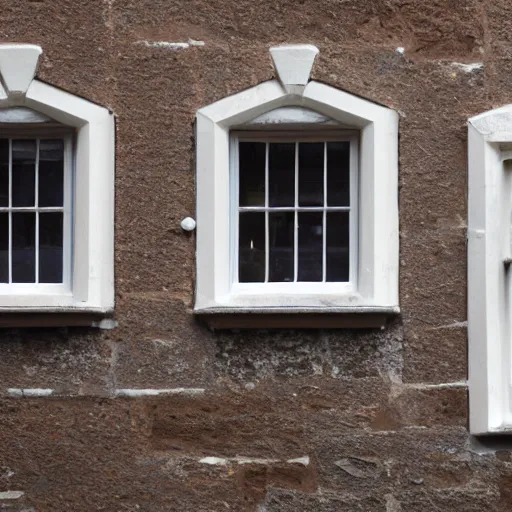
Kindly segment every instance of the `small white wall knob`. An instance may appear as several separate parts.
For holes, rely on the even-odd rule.
[[[192,231],[194,230],[196,226],[196,222],[193,218],[189,217],[185,217],[181,222],[181,228],[186,231]]]

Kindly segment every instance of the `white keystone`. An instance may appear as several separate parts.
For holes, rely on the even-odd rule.
[[[316,55],[320,52],[316,46],[305,44],[298,44],[296,45],[284,45],[270,48],[270,52],[278,77],[286,91],[291,94],[297,94],[302,95],[304,89],[308,82]]]
[[[13,94],[24,95],[28,89],[35,75],[40,55],[42,54],[42,49],[39,45],[25,44],[2,44],[0,47],[0,72],[3,83],[9,95]]]

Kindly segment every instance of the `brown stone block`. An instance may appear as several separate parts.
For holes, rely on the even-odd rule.
[[[404,365],[403,376],[404,382],[417,382],[446,383],[462,381],[467,378],[467,329],[464,323],[451,322],[444,327],[439,328],[426,325],[404,325],[404,329],[406,341],[404,345]]]
[[[139,2],[126,2],[116,7],[116,26],[125,33],[129,33],[139,38],[161,41],[186,41],[190,38],[204,41],[208,45],[237,45],[243,42],[261,44],[263,33],[265,41],[274,43],[294,41],[298,40],[309,43],[328,41],[338,42],[355,36],[354,26],[363,24],[372,12],[385,10],[376,1],[361,5],[353,0],[342,5],[333,0],[329,0],[320,4],[311,0],[306,0],[296,3],[285,0],[270,3],[266,2],[253,3],[247,0],[225,3],[220,10],[217,5],[196,0],[180,6],[160,0],[152,4],[146,0]]]
[[[504,471],[500,477],[498,483],[499,490],[500,496],[499,505],[497,510],[501,512],[505,512],[509,510],[512,506],[512,476],[510,475],[510,471]]]
[[[152,191],[139,187],[147,195],[142,195],[135,201],[119,200],[118,211],[122,208],[126,211],[117,216],[119,225],[116,250],[116,291],[121,294],[130,293],[167,293],[178,297],[190,306],[192,303],[195,284],[195,236],[184,232],[180,227],[181,220],[187,216],[193,215],[193,209],[185,207],[172,211],[172,203],[152,203],[149,199],[152,195]]]
[[[185,396],[171,396],[146,402],[151,430],[149,440],[153,449],[170,453],[194,455],[198,457],[236,457],[265,459],[285,461],[306,456],[309,452],[303,434],[303,428],[300,419],[300,409],[293,397],[278,397],[268,394],[243,393],[245,394],[226,393],[197,396],[192,399]]]
[[[407,88],[411,86],[411,80],[416,88],[420,86],[415,84],[421,73],[422,65],[416,65],[407,58],[396,52],[396,46],[383,40],[377,44],[364,43],[356,44],[352,41],[344,43],[342,46],[325,44],[320,47],[320,52],[313,68],[311,78],[384,105],[401,111],[407,103]]]
[[[483,57],[489,78],[489,95],[490,101],[488,106],[485,110],[499,107],[510,103],[510,89],[512,85],[511,72],[512,74],[512,54],[510,48],[511,39],[510,4],[505,0],[498,0],[498,1],[487,4],[483,8],[487,21],[487,26],[486,30],[487,38],[487,44]]]
[[[122,291],[161,291],[165,289],[192,294],[195,239],[181,230],[180,223],[185,216],[194,216],[195,200],[193,154],[193,124],[195,113],[193,99],[196,94],[193,75],[194,63],[180,57],[180,53],[143,46],[129,42],[118,46],[119,60],[123,63],[116,86],[117,142],[116,195],[116,272],[118,289]]]
[[[457,426],[466,427],[467,421],[467,388],[450,388],[440,389],[436,388],[420,389],[408,387],[395,396],[391,396],[389,405],[401,426],[420,427],[451,426]]]
[[[487,50],[484,58],[492,60],[496,51],[507,48],[512,40],[510,16],[511,10],[508,0],[497,0],[490,3],[484,4],[482,8],[482,12],[486,20],[486,34],[489,47],[485,49]],[[490,49],[491,52],[487,53]]]
[[[483,69],[475,69],[469,72],[457,65],[457,57],[452,60],[427,59],[418,61],[406,50],[404,54],[396,53],[396,46],[388,43],[369,46],[354,43],[343,47],[326,45],[320,48],[321,52],[313,69],[312,78],[383,104],[398,111],[400,115],[400,134],[407,136],[413,130],[422,131],[418,142],[429,152],[426,153],[418,147],[406,145],[400,139],[400,150],[401,164],[404,151],[415,149],[416,161],[423,161],[428,157],[433,160],[438,151],[430,151],[428,141],[440,138],[440,149],[447,148],[447,142],[451,141],[455,129],[457,136],[464,130],[469,115],[480,111],[488,102],[486,83],[486,75]]]
[[[419,0],[407,3],[370,1],[363,3],[351,0],[342,4],[333,0],[326,0],[321,3],[305,0],[293,3],[288,0],[255,3],[247,0],[225,3],[222,8],[198,0],[179,6],[162,0],[150,3],[146,0],[139,2],[125,2],[115,6],[116,26],[120,31],[142,38],[160,41],[185,41],[189,38],[203,40],[208,44],[237,43],[244,41],[260,43],[263,33],[266,41],[279,42],[289,42],[298,40],[309,43],[359,41],[375,44],[386,42],[396,45],[409,43],[409,48],[420,55],[431,58],[441,58],[447,56],[469,57],[476,51],[477,41],[481,34],[482,21],[479,16],[478,3],[473,0],[461,2],[446,0],[427,6]]]
[[[147,445],[147,419],[144,415],[145,407],[136,401],[129,400],[67,399],[12,399],[0,401],[0,421],[3,426],[0,435],[2,488],[23,491],[22,502],[25,511],[32,507],[39,512],[67,510],[88,512],[92,510],[138,510],[149,512],[196,510],[200,511],[221,510],[227,505],[234,510],[254,510],[253,502],[246,503],[242,489],[235,475],[211,470],[208,466],[186,457],[173,457],[168,454],[156,453]]]
[[[282,463],[271,463],[269,464],[244,464],[238,467],[235,471],[235,477],[240,488],[245,500],[252,503],[256,507],[264,498],[269,487],[277,487],[283,489],[290,489],[301,492],[314,492],[317,490],[316,479],[316,474],[314,469],[299,463],[292,464]]]
[[[405,48],[406,53],[414,60],[423,60],[446,59],[462,60],[471,59],[478,56],[483,37],[483,21],[480,14],[480,4],[473,0],[464,1],[448,0],[426,4],[420,0],[406,3],[396,1],[383,3],[373,2],[371,15],[362,26],[358,27],[357,34],[358,38],[375,44],[384,43]]]
[[[97,394],[102,395],[107,393],[111,378],[111,351],[105,340],[105,332],[97,329],[77,328],[43,329],[30,328],[24,329],[2,330],[0,369],[0,393],[4,394],[8,388],[51,389],[54,394]]]
[[[510,46],[506,46],[502,52],[495,52],[498,54],[493,56],[492,60],[489,66],[492,66],[492,70],[489,72],[490,76],[489,81],[489,89],[490,101],[486,108],[481,110],[482,112],[503,106],[510,103],[510,89],[512,85],[512,79],[511,75],[512,71],[512,55],[510,52]]]
[[[460,125],[448,127],[438,132],[433,133],[426,130],[412,129],[404,124],[401,129],[400,146],[400,227],[403,238],[429,230],[435,230],[446,236],[455,231],[462,231],[466,228],[467,206],[466,200],[467,192],[467,138],[466,115],[460,119]]]
[[[495,512],[499,510],[497,507],[498,494],[493,487],[478,488],[475,486],[470,486],[464,489],[450,489],[433,492],[426,492],[422,490],[414,492],[393,494],[394,500],[402,507],[401,510],[413,510],[416,512],[430,512],[434,510],[461,512],[480,512],[484,510],[491,512]]]
[[[315,429],[307,432],[314,451],[318,470],[318,484],[320,488],[337,492],[352,492],[355,496],[376,495],[408,491],[470,492],[477,489],[490,488],[497,476],[496,462],[493,458],[472,454],[467,451],[467,430],[458,427],[414,428],[404,430],[373,433],[359,431],[340,435],[322,429],[320,425]]]
[[[401,239],[400,272],[401,294],[400,298],[404,333],[404,380],[410,382],[450,382],[466,379],[466,238],[464,229],[453,229],[449,227],[416,234],[411,232],[404,233]]]
[[[254,330],[228,331],[220,331],[213,334],[218,349],[215,365],[216,373],[221,377],[244,382],[255,382],[278,378],[292,378],[312,376],[325,372],[329,374],[332,366],[328,360],[328,348],[322,339],[320,330],[296,330],[288,329],[276,330],[256,329]]]
[[[439,328],[452,323],[465,321],[466,311],[466,237],[463,229],[445,231],[441,230],[425,232],[417,235],[410,233],[401,237],[400,272],[402,318],[406,329],[416,325],[426,327]]]
[[[113,341],[115,382],[117,388],[168,388],[185,387],[202,388],[211,386],[213,375],[214,345],[206,328],[196,323],[188,308],[169,292],[156,293],[126,294],[118,303],[116,312],[120,327],[110,332]]]
[[[269,512],[294,512],[298,510],[306,512],[386,512],[386,502],[384,497],[377,495],[369,495],[361,497],[355,497],[352,493],[348,492],[343,494],[321,491],[323,492],[314,495],[294,492],[277,488],[270,488],[265,499],[264,504],[265,510]]]
[[[402,328],[398,319],[389,319],[388,323],[384,329],[326,331],[324,334],[332,367],[332,375],[345,379],[352,379],[380,377],[390,377],[401,374],[402,369],[403,351],[402,347],[403,335]]]
[[[345,379],[379,377],[382,371],[387,374],[400,372],[401,362],[401,336],[400,327],[396,324],[389,324],[385,331],[374,329],[310,330],[264,330],[245,330],[237,332],[223,331],[214,334],[219,352],[216,362],[217,372],[235,380],[258,381],[270,378],[318,376],[324,376]]]
[[[306,430],[311,433],[318,428],[333,433],[356,433],[372,427],[380,410],[387,404],[391,385],[378,378],[332,378],[328,376],[316,376],[288,379],[268,380],[260,383],[255,386],[253,393],[265,393],[277,396],[290,398],[300,406],[300,416]]]

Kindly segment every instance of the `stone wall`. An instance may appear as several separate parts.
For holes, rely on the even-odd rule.
[[[11,2],[0,1],[0,40],[41,44],[44,50],[37,78],[110,108],[117,118],[116,211],[116,329],[109,330],[79,328],[2,330],[0,342],[0,508],[11,511],[276,511],[354,512],[509,511],[512,507],[512,457],[506,443],[490,449],[469,438],[467,427],[466,347],[466,122],[469,117],[512,101],[512,6],[507,0],[436,0],[431,2],[387,0],[226,0],[222,2],[151,0],[22,0]],[[309,42],[321,48],[311,77],[400,111],[400,280],[402,313],[383,330],[304,330],[213,332],[196,322],[191,312],[194,286],[194,236],[180,230],[181,218],[194,215],[194,118],[197,108],[274,77],[268,48],[279,43]]]

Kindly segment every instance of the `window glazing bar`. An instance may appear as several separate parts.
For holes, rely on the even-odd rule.
[[[36,210],[35,217],[35,283],[38,284],[39,282],[39,213],[37,210],[38,206],[39,172],[39,162],[40,140],[38,137],[36,140],[36,149],[35,172],[35,206]]]
[[[10,285],[12,282],[12,214],[10,210],[12,206],[12,139],[9,138],[9,173],[8,196],[9,213],[8,216],[8,255],[8,281]]]
[[[323,172],[323,202],[324,208],[323,208],[322,231],[322,282],[326,282],[326,221],[327,213],[326,215],[327,201],[327,142],[324,142],[324,156],[323,161],[324,165]]]
[[[65,211],[65,207],[9,207],[0,207],[0,212],[30,212],[32,213],[37,212],[46,213],[61,212]]]
[[[315,206],[307,207],[308,206],[300,207],[261,207],[256,206],[252,207],[239,207],[240,212],[248,211],[257,212],[263,212],[267,211],[272,212],[292,212],[296,211],[303,212],[312,212],[335,211],[350,211],[351,207],[350,206],[340,207],[330,206],[322,207],[324,206],[313,207]],[[2,209],[0,207],[0,212]]]
[[[268,283],[269,279],[269,255],[270,251],[269,240],[269,215],[268,211],[269,201],[269,145],[268,141],[265,145],[265,211],[265,275],[265,283]]]
[[[294,204],[295,208],[294,221],[294,277],[293,281],[297,283],[298,277],[298,205],[299,183],[299,144],[297,141],[295,144],[295,173]]]

